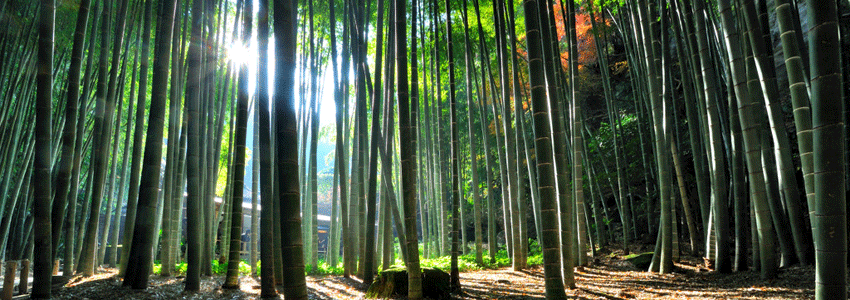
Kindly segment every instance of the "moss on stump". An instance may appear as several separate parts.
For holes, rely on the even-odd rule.
[[[653,252],[646,252],[644,253],[628,255],[624,259],[628,261],[638,269],[645,271],[650,265],[652,261]]]
[[[372,299],[385,298],[396,296],[407,296],[408,290],[408,276],[406,268],[393,268],[381,272],[369,288],[366,294],[366,298]],[[430,299],[450,299],[450,275],[444,271],[434,268],[422,268],[422,281],[423,297]]]

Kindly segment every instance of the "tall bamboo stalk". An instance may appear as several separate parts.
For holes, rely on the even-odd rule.
[[[235,134],[233,160],[231,165],[233,177],[230,189],[231,195],[225,195],[231,197],[231,221],[229,231],[230,242],[228,260],[227,274],[222,288],[229,289],[239,288],[239,267],[241,260],[241,241],[243,217],[242,209],[245,163],[249,103],[248,88],[248,65],[244,63],[239,66],[239,84],[237,100],[238,104],[235,127],[231,129]],[[253,2],[249,0],[243,0],[244,9],[242,19],[242,43],[245,48],[249,48],[253,25]]]
[[[33,277],[32,299],[51,298],[51,278],[53,266],[51,219],[51,207],[50,203],[52,190],[51,176],[52,170],[51,163],[53,159],[52,153],[52,125],[53,57],[55,18],[55,0],[42,0],[39,21],[39,39],[37,77],[35,143],[36,153],[32,165],[34,175],[31,180],[33,186],[41,187],[34,189],[33,221],[39,230],[35,232],[34,238]]]
[[[144,135],[143,134],[145,105],[138,105],[136,109],[132,155],[133,159],[130,169],[130,178],[124,229],[122,248],[120,267],[119,275],[125,275],[126,273],[130,247],[125,246],[131,244],[135,223],[139,190],[139,185],[141,173],[142,149]],[[141,33],[142,38],[139,68],[141,71],[139,77],[139,92],[137,100],[140,103],[146,103],[147,89],[150,43],[151,18],[153,5],[152,0],[146,0],[143,19],[144,23]]]
[[[812,28],[808,33],[812,93],[811,97],[814,159],[814,163],[815,213],[812,221],[815,250],[816,277],[815,292],[816,299],[834,299],[846,297],[846,280],[847,274],[843,266],[847,266],[847,227],[845,194],[835,191],[844,185],[845,175],[843,145],[839,141],[844,140],[844,110],[846,103],[839,100],[843,98],[841,66],[839,62],[841,58],[838,20],[835,1],[806,1],[809,8],[808,15]]]
[[[553,148],[551,143],[550,122],[545,92],[545,80],[541,73],[533,71],[543,69],[543,59],[538,8],[539,2],[532,0],[525,0],[523,6],[526,12],[525,22],[529,53],[529,67],[532,107],[534,118],[535,148],[539,178],[538,188],[541,194],[542,218],[545,222],[542,242],[544,265],[544,278],[547,299],[566,299],[563,282],[560,272],[560,262],[559,258],[557,221],[555,169]]]
[[[421,271],[419,267],[419,260],[418,241],[416,229],[415,169],[416,167],[414,158],[417,150],[408,143],[401,143],[400,156],[401,160],[402,190],[404,206],[404,215],[406,240],[404,248],[407,252],[408,288],[408,299],[422,299],[422,287]],[[397,90],[399,117],[399,126],[400,130],[399,137],[402,141],[411,139],[413,135],[411,117],[409,113],[411,104],[408,95],[409,88],[408,83],[407,48],[406,13],[397,13],[394,18],[396,30],[395,47],[396,52]],[[395,12],[406,12],[406,0],[394,0]],[[414,74],[418,71],[414,68]]]
[[[261,212],[261,234],[263,238],[260,248],[261,297],[271,297],[276,294],[275,285],[277,273],[275,266],[278,262],[274,249],[275,234],[279,232],[278,228],[273,226],[275,204],[272,164],[271,141],[271,127],[268,78],[268,68],[269,12],[269,0],[258,0],[259,4],[258,17],[258,58],[257,90],[257,104],[259,128],[259,138],[260,172],[261,206],[265,208]]]
[[[754,105],[744,81],[746,75],[744,70],[742,53],[739,42],[739,34],[731,17],[730,0],[720,1],[721,20],[724,28],[725,45],[728,57],[730,73],[733,78],[734,91],[738,102],[738,107],[749,175],[751,197],[759,233],[759,252],[761,277],[766,278],[774,276],[776,270],[775,253],[775,238],[769,209],[766,202],[764,178],[762,174],[760,144],[759,125],[755,118]]]

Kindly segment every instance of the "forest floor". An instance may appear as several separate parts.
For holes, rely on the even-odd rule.
[[[719,274],[705,268],[702,258],[684,257],[677,263],[672,274],[659,274],[637,269],[617,251],[598,253],[591,266],[576,269],[576,289],[567,290],[568,297],[577,299],[813,299],[814,283],[814,266],[782,268],[775,279],[761,280],[757,271],[748,271],[729,274]],[[122,286],[115,269],[101,269],[99,274],[89,278],[75,277],[62,288],[53,292],[56,299],[258,299],[260,289],[257,279],[245,276],[241,277],[241,288],[237,290],[222,290],[220,286],[224,278],[220,276],[202,278],[200,293],[183,293],[183,278],[151,276],[150,288],[143,290],[133,290]],[[467,272],[460,273],[464,293],[455,299],[545,299],[542,266],[536,266],[520,272],[508,268]],[[359,279],[337,276],[307,276],[309,299],[363,299],[366,288]]]

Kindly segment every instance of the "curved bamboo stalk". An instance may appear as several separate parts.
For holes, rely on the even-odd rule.
[[[797,142],[801,168],[803,175],[805,193],[809,210],[808,214],[810,218],[814,217],[815,198],[813,164],[812,123],[812,118],[809,101],[808,80],[805,75],[804,62],[801,56],[800,41],[797,40],[797,33],[792,10],[796,10],[796,6],[792,6],[789,0],[777,0],[775,9],[777,23],[779,28],[784,59],[787,73],[797,137]],[[799,257],[804,263],[808,256]]]
[[[730,71],[733,81],[734,90],[738,103],[738,107],[749,175],[751,198],[759,234],[759,247],[760,269],[762,278],[769,278],[775,276],[776,267],[775,258],[775,235],[765,194],[764,178],[762,173],[759,128],[759,124],[755,117],[755,107],[749,94],[745,81],[746,74],[744,69],[742,53],[739,42],[739,34],[732,19],[730,1],[726,0],[720,2],[720,11],[724,32],[725,44]]]
[[[775,162],[770,168],[775,168],[776,177],[778,181],[782,202],[772,206],[779,208],[785,229],[778,231],[787,235],[789,224],[791,233],[793,248],[797,252],[787,256],[786,264],[792,264],[798,261],[804,264],[808,264],[806,257],[808,251],[809,239],[808,232],[805,227],[796,178],[794,174],[794,167],[791,157],[790,143],[785,128],[785,123],[779,100],[779,91],[777,85],[773,54],[767,43],[770,39],[769,28],[765,28],[766,20],[762,23],[757,15],[754,1],[742,1],[745,21],[749,28],[748,32],[749,42],[757,64],[757,72],[769,123],[769,132],[773,142],[773,154]],[[782,205],[785,209],[781,210]]]

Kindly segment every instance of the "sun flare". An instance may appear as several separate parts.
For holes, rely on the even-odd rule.
[[[249,48],[243,46],[238,44],[232,44],[226,47],[226,55],[229,60],[237,64],[247,64],[252,58]]]

